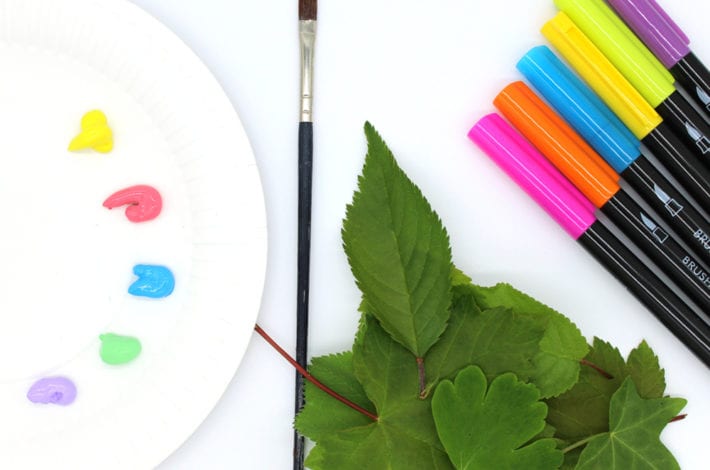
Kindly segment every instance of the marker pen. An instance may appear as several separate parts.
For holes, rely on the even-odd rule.
[[[702,208],[710,208],[710,170],[696,163],[695,155],[684,145],[662,119],[650,106],[633,87],[571,20],[565,13],[561,12],[543,26],[542,33],[582,77],[585,81],[642,143],[657,157],[679,182],[683,188],[689,192]]]
[[[629,27],[635,31],[638,36],[671,73],[681,87],[685,89],[703,111],[706,118],[710,120],[710,72],[700,60],[689,49],[690,42],[685,34],[655,0],[607,0]]]
[[[559,173],[497,114],[490,114],[479,120],[467,135],[503,170],[599,262],[615,277],[706,365],[710,368],[710,327],[693,313],[683,301],[610,232],[596,220],[593,214],[579,202],[580,194],[570,183],[552,175]]]
[[[671,127],[681,139],[706,165],[710,165],[710,127],[705,120],[673,85],[674,78],[610,8],[600,0],[554,0],[559,9],[566,13],[579,28],[596,46]]]
[[[710,324],[710,317],[704,312],[710,312],[710,272],[698,259],[695,254],[685,249],[666,231],[618,185],[619,178],[593,150],[523,82],[518,81],[507,86],[494,98],[494,104],[511,123],[565,176],[628,237],[648,256],[689,296],[697,303],[703,313],[703,318]]]
[[[602,101],[545,46],[539,46],[530,50],[517,64],[517,68],[535,88],[555,109],[604,159],[615,171],[637,191],[699,256],[706,264],[710,264],[710,223],[704,216],[694,209],[692,205],[645,156],[639,142]]]

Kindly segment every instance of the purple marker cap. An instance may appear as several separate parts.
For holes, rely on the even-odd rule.
[[[468,136],[502,169],[575,239],[579,238],[596,220],[588,202],[580,192],[568,181],[530,144],[496,113],[485,116],[478,121],[469,132]]]
[[[608,0],[608,2],[668,69],[672,67],[690,52],[689,46],[690,42],[686,35],[660,6],[653,0]]]

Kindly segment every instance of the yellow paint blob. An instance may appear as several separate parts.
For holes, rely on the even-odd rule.
[[[91,149],[103,153],[107,153],[111,151],[113,147],[113,134],[111,129],[108,124],[105,114],[99,110],[93,110],[86,113],[81,120],[81,132],[69,143],[68,151],[75,151],[87,149]]]

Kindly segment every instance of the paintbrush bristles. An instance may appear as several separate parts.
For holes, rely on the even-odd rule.
[[[299,0],[299,20],[317,20],[317,0]]]

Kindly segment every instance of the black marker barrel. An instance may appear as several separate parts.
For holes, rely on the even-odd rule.
[[[696,258],[695,254],[687,251],[647,213],[623,190],[619,190],[616,194],[607,201],[600,209],[628,237],[638,246],[643,253],[654,261],[666,275],[670,277],[701,309],[703,318],[710,324],[710,318],[706,312],[710,312],[710,271]]]
[[[675,132],[687,146],[698,158],[704,164],[710,166],[710,127],[706,121],[678,91],[675,91],[656,107],[655,109],[663,119]]]
[[[590,202],[541,155],[507,123],[498,114],[490,114],[480,119],[469,132],[469,137],[502,169],[555,220],[575,239],[579,242],[600,262],[706,365],[710,368],[710,327],[657,276],[641,262],[637,256],[627,248],[611,233],[595,220]],[[619,312],[619,321],[623,322],[623,312]]]
[[[494,99],[494,104],[523,135],[563,174],[570,180],[593,205],[599,208],[633,240],[643,252],[661,266],[676,283],[706,311],[710,313],[710,272],[692,251],[687,250],[675,240],[675,235],[665,231],[619,185],[619,176],[551,109],[523,82],[513,82],[505,87]]]
[[[710,327],[691,310],[684,302],[626,247],[597,220],[577,239],[580,244],[615,277],[698,357],[706,366],[710,367]]]
[[[620,176],[630,184],[641,196],[663,219],[700,258],[706,265],[710,263],[710,224],[704,215],[698,212],[687,199],[668,182],[667,178],[658,171],[649,160],[642,155],[621,172]]]
[[[528,51],[518,63],[517,67],[539,92],[551,105],[550,113],[557,111],[586,141],[661,217],[700,257],[706,264],[710,264],[710,220],[694,208],[694,204],[687,199],[662,172],[658,171],[645,155],[638,139],[588,87],[545,46],[539,46]]]
[[[695,157],[692,153],[678,138],[675,134],[665,123],[661,123],[644,137],[641,141],[664,165],[673,176],[678,180],[681,185],[696,201],[703,208],[710,208],[710,171],[703,166],[695,164]]]
[[[669,69],[681,87],[687,91],[702,111],[706,119],[710,120],[710,73],[701,61],[691,52],[690,52]]]

